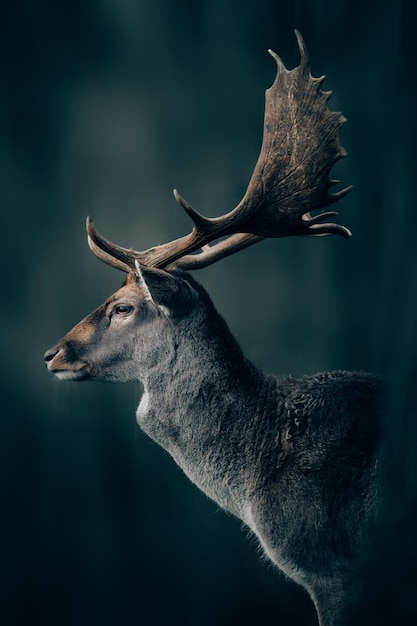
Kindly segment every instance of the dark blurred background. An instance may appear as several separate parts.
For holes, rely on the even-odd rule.
[[[380,532],[360,574],[363,588],[352,624],[417,624],[415,595],[416,523],[416,376],[415,113],[415,33],[412,1],[292,0],[112,0],[66,1],[39,0],[1,3],[1,114],[0,121],[2,296],[2,410],[0,428],[1,533],[0,623],[9,626],[37,623],[47,626],[134,624],[197,626],[271,625],[306,626],[316,624],[313,607],[305,593],[264,562],[257,547],[244,530],[191,485],[167,454],[141,433],[133,417],[140,395],[140,386],[60,383],[46,373],[41,357],[46,349],[122,283],[123,275],[96,261],[87,248],[83,222],[90,211],[100,231],[115,242],[140,249],[184,234],[191,226],[171,195],[174,186],[205,215],[217,215],[233,208],[243,195],[260,148],[265,90],[273,80],[276,66],[266,52],[269,47],[278,52],[290,68],[299,63],[293,28],[300,28],[309,50],[313,75],[327,74],[326,88],[335,90],[330,105],[348,117],[341,139],[351,156],[335,166],[335,176],[355,188],[340,204],[341,219],[355,234],[349,241],[333,238],[272,240],[254,247],[197,274],[249,356],[266,371],[297,375],[336,368],[369,370],[387,377],[390,392],[385,422],[384,511]]]

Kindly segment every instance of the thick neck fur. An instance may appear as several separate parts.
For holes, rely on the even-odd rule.
[[[262,405],[269,404],[275,385],[274,381],[266,377],[247,360],[224,322],[210,303],[208,312],[206,307],[200,313],[175,324],[172,335],[167,343],[163,357],[152,369],[148,369],[143,379],[144,393],[137,411],[137,420],[145,432],[169,452],[189,477],[210,497],[223,507],[239,516],[249,485],[242,484],[245,464],[250,466],[254,443],[252,433],[254,419],[265,411]]]

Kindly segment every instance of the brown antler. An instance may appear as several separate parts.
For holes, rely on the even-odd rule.
[[[312,217],[311,212],[336,202],[350,191],[351,186],[333,194],[329,194],[330,187],[340,182],[329,179],[330,171],[335,162],[347,154],[339,142],[338,132],[345,119],[340,113],[328,110],[327,102],[332,92],[321,91],[321,85],[325,77],[313,78],[310,72],[305,44],[299,32],[295,30],[300,52],[300,65],[289,72],[275,52],[269,51],[277,63],[277,73],[274,83],[266,92],[263,143],[258,161],[244,197],[237,207],[221,217],[207,218],[199,214],[174,190],[175,198],[195,223],[191,234],[174,241],[139,252],[118,246],[104,239],[95,229],[91,221],[87,219],[88,240],[92,251],[102,260],[124,271],[135,271],[135,261],[147,266],[163,268],[174,266],[183,269],[198,269],[267,237],[306,236],[333,234],[349,237],[351,233],[346,227],[324,220],[338,214],[333,211],[324,211]],[[223,237],[228,237],[209,248],[209,243]],[[201,248],[200,254],[190,254]]]

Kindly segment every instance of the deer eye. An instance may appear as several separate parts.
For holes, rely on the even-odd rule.
[[[133,311],[133,306],[129,305],[116,305],[114,309],[114,313],[117,315],[121,316],[125,316],[129,314]]]

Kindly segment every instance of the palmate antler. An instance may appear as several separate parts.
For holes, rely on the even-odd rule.
[[[305,236],[336,234],[348,237],[352,234],[346,227],[324,220],[338,214],[333,211],[323,211],[312,217],[311,212],[336,202],[350,191],[351,186],[333,194],[329,194],[329,188],[339,182],[328,178],[334,163],[347,154],[340,144],[338,132],[345,119],[339,112],[333,112],[328,109],[327,102],[332,92],[321,91],[321,85],[325,77],[315,78],[311,76],[305,44],[299,32],[295,30],[300,52],[300,65],[289,72],[278,55],[269,50],[277,65],[277,73],[274,83],[266,92],[266,99],[263,140],[260,155],[245,195],[236,208],[221,217],[213,218],[203,217],[174,190],[174,197],[195,223],[191,233],[179,239],[140,252],[118,246],[104,239],[96,230],[92,222],[87,218],[88,242],[93,253],[108,264],[125,271],[135,271],[135,262],[148,267],[166,268],[199,269],[268,237]],[[208,243],[226,237],[210,247]],[[191,254],[200,249],[199,253]]]

